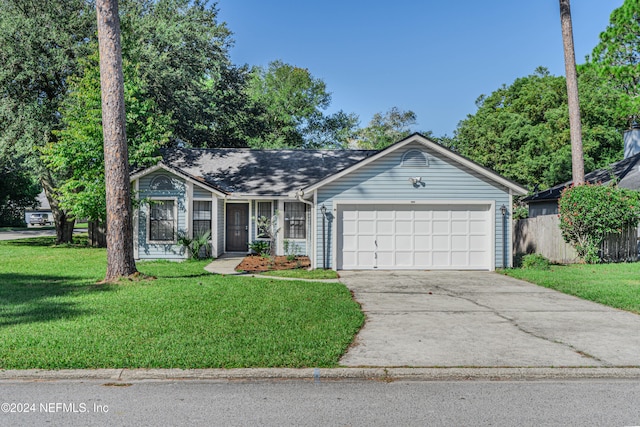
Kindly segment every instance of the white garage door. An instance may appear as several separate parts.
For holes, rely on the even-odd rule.
[[[477,269],[484,270],[491,269],[491,255],[493,234],[492,223],[490,216],[490,205],[467,205],[449,204],[435,205],[345,204],[338,207],[338,269]]]

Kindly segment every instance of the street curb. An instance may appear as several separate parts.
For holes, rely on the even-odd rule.
[[[453,381],[474,380],[497,381],[553,380],[602,379],[640,379],[640,367],[580,368],[547,367],[457,368],[379,368],[364,368],[305,368],[301,369],[287,368],[199,369],[106,369],[84,370],[0,370],[0,381],[45,381],[68,380],[98,380],[121,381],[170,380],[241,381],[280,380],[308,380],[317,382],[324,380],[374,380],[391,382],[396,380],[437,381]]]

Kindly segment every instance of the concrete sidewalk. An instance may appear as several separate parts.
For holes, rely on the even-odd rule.
[[[217,258],[205,267],[205,270],[209,272],[214,274],[227,275],[235,275],[246,274],[235,271],[235,269],[242,261],[245,255],[241,254],[224,254]]]

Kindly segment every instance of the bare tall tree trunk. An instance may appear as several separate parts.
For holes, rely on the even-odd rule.
[[[570,0],[559,0],[564,51],[567,90],[570,126],[570,132],[572,151],[572,175],[574,185],[580,185],[584,183],[584,164],[581,131],[581,124],[577,76],[570,7]]]
[[[98,0],[96,3],[98,26],[102,104],[106,191],[107,233],[107,266],[106,281],[113,281],[137,272],[134,257],[128,157],[125,128],[124,92],[120,35],[120,27],[117,0]]]

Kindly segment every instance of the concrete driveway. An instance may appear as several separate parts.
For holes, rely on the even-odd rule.
[[[373,271],[341,271],[341,281],[353,291],[356,300],[360,302],[367,318],[365,325],[340,363],[345,366],[478,367],[625,366],[640,366],[640,316],[583,300],[505,276],[487,272]]]

